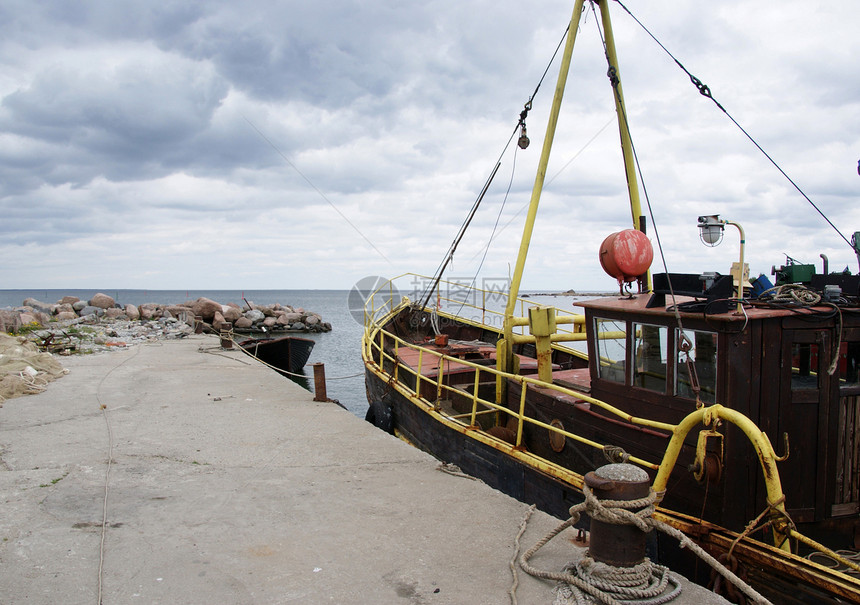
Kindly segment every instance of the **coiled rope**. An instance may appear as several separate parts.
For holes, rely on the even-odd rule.
[[[520,557],[520,567],[531,576],[559,581],[557,605],[573,603],[577,605],[588,603],[588,596],[606,605],[620,605],[624,603],[635,603],[639,605],[658,605],[669,602],[680,594],[681,588],[678,580],[666,567],[653,563],[647,558],[634,568],[622,569],[596,562],[587,555],[578,563],[566,566],[561,572],[542,571],[530,566],[529,561],[538,551],[563,530],[576,524],[584,511],[593,519],[610,524],[634,525],[646,533],[656,529],[677,539],[682,547],[689,549],[750,598],[751,602],[761,605],[771,605],[769,601],[715,559],[680,531],[652,517],[656,504],[663,496],[652,490],[648,497],[630,501],[600,500],[583,484],[584,502],[570,508],[570,518],[562,523]],[[670,592],[665,592],[670,584],[674,585]]]

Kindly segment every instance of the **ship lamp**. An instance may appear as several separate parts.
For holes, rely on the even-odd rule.
[[[737,312],[742,313],[744,285],[748,278],[748,269],[744,263],[745,237],[744,231],[740,224],[731,221],[720,219],[718,215],[698,216],[698,224],[701,240],[707,245],[712,247],[717,245],[722,241],[725,225],[732,225],[738,229],[740,237],[740,254],[738,263],[733,263],[731,273],[733,280],[737,302]]]

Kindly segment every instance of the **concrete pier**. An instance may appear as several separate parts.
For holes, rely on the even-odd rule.
[[[333,403],[313,402],[313,395],[235,350],[221,350],[217,337],[197,335],[105,354],[62,358],[70,374],[50,384],[45,393],[8,400],[0,410],[0,602],[38,604],[154,603],[177,604],[329,603],[508,604],[512,580],[510,567],[516,534],[528,507],[476,481],[439,472],[437,460],[378,430]],[[557,571],[574,556],[571,542],[559,536],[531,561],[534,565]],[[535,579],[519,570],[518,603],[553,603],[552,583]],[[535,512],[521,543],[525,551],[559,523],[557,519]],[[679,603],[725,602],[700,588],[688,585]]]

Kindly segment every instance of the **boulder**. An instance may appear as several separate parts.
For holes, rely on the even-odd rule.
[[[233,324],[235,328],[240,329],[246,329],[251,328],[253,324],[251,320],[245,317],[240,316]]]
[[[277,326],[278,324],[278,318],[274,317],[267,317],[263,320],[262,325],[267,328],[273,328]]]
[[[298,322],[302,320],[302,314],[294,312],[284,313],[283,317],[285,318],[285,324],[288,324]]]
[[[227,323],[224,317],[220,311],[219,311],[214,314],[212,321],[212,327],[216,330],[221,330],[225,325]]]
[[[315,326],[321,323],[320,317],[315,315],[309,315],[305,318],[304,323],[310,327]]]
[[[80,316],[82,317],[90,315],[95,315],[99,317],[103,316],[106,310],[100,307],[98,307],[89,305],[85,307],[80,311]]]
[[[212,322],[216,313],[221,313],[221,304],[204,297],[200,297],[194,303],[192,308],[194,316],[201,316],[206,322]]]
[[[276,324],[282,326],[288,326],[295,322],[290,320],[286,314],[282,314],[276,318],[266,318],[269,319],[274,319]]]
[[[103,309],[103,310],[115,307],[116,304],[113,298],[105,294],[101,293],[97,293],[89,300],[89,305],[93,307],[97,307]]]
[[[154,318],[158,307],[156,304],[150,303],[145,303],[141,305],[140,304],[139,309],[140,319],[148,321]]]
[[[304,323],[300,322],[294,322],[290,327],[290,329],[298,331],[305,331],[306,327]]]
[[[28,326],[34,324],[39,323],[36,317],[36,313],[35,311],[31,313],[28,310],[18,314],[18,318],[21,322],[21,326]]]
[[[124,308],[125,313],[127,317],[131,320],[136,321],[140,319],[140,313],[138,309],[135,305],[131,304],[126,304]]]
[[[78,314],[73,311],[62,311],[56,314],[56,319],[59,321],[73,320],[78,318]]]
[[[193,323],[194,313],[192,308],[182,305],[169,305],[165,310],[169,312],[170,316],[178,319],[188,324]]]
[[[124,311],[122,309],[114,307],[104,309],[104,317],[109,319],[113,319],[126,318]]]
[[[19,316],[21,327],[33,325],[44,325],[44,323],[40,320],[40,316],[45,317],[46,315],[37,311],[30,312],[21,312]]]
[[[74,313],[73,307],[71,303],[61,303],[54,306],[54,313],[57,314],[65,312],[70,312]]]
[[[227,321],[235,323],[239,319],[243,317],[241,310],[236,306],[227,305],[223,307],[222,312],[223,316]]]
[[[244,317],[250,320],[255,324],[264,320],[265,316],[263,312],[257,309],[253,309],[244,313]]]
[[[59,301],[61,305],[62,304],[67,304],[72,305],[75,303],[80,301],[81,300],[77,297],[73,296],[65,296]]]
[[[7,332],[16,332],[21,325],[20,313],[13,311],[0,309],[0,332],[6,333]]]
[[[79,312],[84,308],[88,306],[88,303],[85,301],[80,301],[80,300],[73,303],[72,302],[73,309],[77,312]]]
[[[23,301],[23,305],[44,313],[53,314],[54,305],[50,303],[45,303],[37,300],[33,298],[28,298]]]

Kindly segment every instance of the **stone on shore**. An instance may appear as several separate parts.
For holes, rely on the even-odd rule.
[[[20,329],[21,325],[20,313],[18,312],[6,310],[0,310],[0,332],[16,332]]]
[[[131,304],[126,304],[124,308],[125,313],[129,320],[140,320],[140,313],[138,309],[135,305]]]
[[[93,307],[97,307],[106,310],[112,308],[114,308],[116,304],[114,298],[102,293],[97,293],[89,300],[89,305]]]
[[[227,323],[224,317],[220,311],[217,311],[214,315],[211,322],[212,326],[215,330],[220,330],[224,329],[226,323]]]
[[[263,312],[257,309],[253,309],[248,311],[244,314],[245,317],[252,321],[252,323],[263,322],[266,318]]]
[[[23,306],[32,308],[32,309],[40,311],[47,314],[51,314],[53,311],[53,307],[54,305],[37,300],[33,298],[28,298],[23,301]]]
[[[242,318],[242,313],[238,306],[225,305],[222,310],[222,314],[225,320],[234,324],[235,325],[236,321]]]
[[[222,305],[210,299],[203,297],[199,297],[194,303],[192,308],[194,315],[202,317],[204,321],[210,322],[214,319],[215,313],[221,313]]]
[[[244,330],[245,329],[250,329],[253,325],[252,321],[245,317],[238,317],[233,324],[235,328]]]

